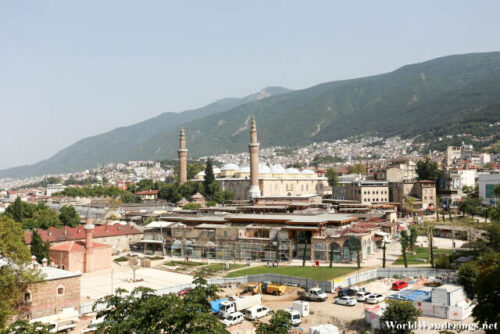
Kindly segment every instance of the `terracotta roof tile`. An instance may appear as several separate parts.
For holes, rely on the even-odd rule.
[[[85,240],[85,232],[82,225],[73,228],[69,227],[57,228],[51,227],[47,230],[37,229],[38,234],[40,235],[43,241],[56,242],[64,241],[81,240]],[[94,238],[141,234],[141,232],[132,226],[116,223],[112,225],[96,225],[93,234]],[[31,242],[32,231],[25,231],[25,243],[28,244]]]

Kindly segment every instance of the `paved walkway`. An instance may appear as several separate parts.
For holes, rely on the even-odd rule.
[[[113,262],[111,268],[89,273],[82,274],[81,281],[81,302],[90,302],[109,294],[118,288],[122,288],[130,291],[136,287],[142,286],[154,289],[158,289],[178,285],[192,283],[193,277],[189,275],[165,271],[152,268],[141,268],[136,271],[136,280],[142,280],[132,284],[133,273],[131,268],[127,265],[120,265]]]

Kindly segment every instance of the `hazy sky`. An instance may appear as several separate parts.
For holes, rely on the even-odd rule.
[[[500,50],[500,1],[297,1],[218,1],[214,0],[186,1],[20,1],[0,0],[0,169],[40,161],[82,138],[150,118],[166,111],[178,111],[201,106],[223,97],[241,97],[275,84],[297,90],[323,82],[387,72],[403,65],[451,54]]]

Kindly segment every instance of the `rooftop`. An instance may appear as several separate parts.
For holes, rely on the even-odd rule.
[[[82,224],[74,228],[66,226],[61,228],[50,227],[48,230],[37,229],[38,234],[40,235],[43,241],[56,242],[62,241],[81,240],[85,239],[85,231]],[[142,232],[132,226],[117,223],[110,225],[96,225],[93,231],[93,236],[94,238],[141,234]],[[28,230],[25,233],[25,243],[28,244],[31,242],[32,231]]]

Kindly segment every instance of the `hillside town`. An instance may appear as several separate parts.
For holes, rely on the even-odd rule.
[[[470,321],[473,307],[467,288],[460,285],[455,270],[478,256],[471,248],[488,243],[488,210],[495,218],[500,184],[499,155],[475,152],[473,146],[448,147],[445,152],[407,152],[415,146],[410,140],[371,138],[353,142],[321,143],[290,151],[289,157],[278,154],[283,148],[259,150],[257,123],[253,118],[250,129],[249,154],[213,156],[221,167],[212,166],[210,157],[204,165],[190,159],[183,128],[179,134],[178,164],[163,170],[161,162],[147,161],[113,164],[73,174],[50,176],[40,180],[57,179],[59,183],[4,189],[0,198],[3,217],[21,222],[24,229],[24,244],[32,249],[30,269],[42,272],[43,279],[25,288],[23,306],[16,311],[16,318],[50,324],[59,331],[93,332],[102,320],[99,305],[107,295],[123,288],[129,291],[141,285],[161,294],[174,293],[183,296],[200,287],[195,281],[200,275],[221,287],[223,296],[215,310],[230,333],[253,333],[252,317],[269,317],[270,311],[282,309],[294,292],[299,297],[290,308],[292,324],[308,330],[325,326],[353,332],[359,330],[346,327],[346,320],[361,320],[360,328],[380,328],[386,300],[402,299],[414,302],[423,316],[438,321]],[[285,273],[296,268],[333,270],[328,277],[317,276],[313,284],[299,283],[301,279]],[[316,307],[311,296],[301,301],[299,287],[306,289],[305,294],[322,292],[321,300],[334,300],[333,309]],[[367,303],[361,319],[343,308]],[[221,311],[226,299],[236,302],[233,313]],[[252,281],[266,281],[281,282],[281,286],[265,285],[252,288]],[[259,301],[243,296],[242,291],[252,291]],[[400,248],[408,237],[412,245],[408,251]],[[43,215],[60,217],[42,224]],[[126,201],[123,192],[130,193],[134,201]],[[178,191],[180,197],[173,201],[171,191]],[[201,171],[192,170],[192,164],[201,164]],[[428,257],[427,247],[433,248],[434,254]],[[250,301],[239,307],[238,299]],[[107,193],[106,189],[116,189],[117,193]],[[102,189],[93,195],[92,189]],[[5,256],[3,266],[9,265]]]
[[[0,1],[0,334],[500,334],[500,1],[327,1],[110,1]]]

